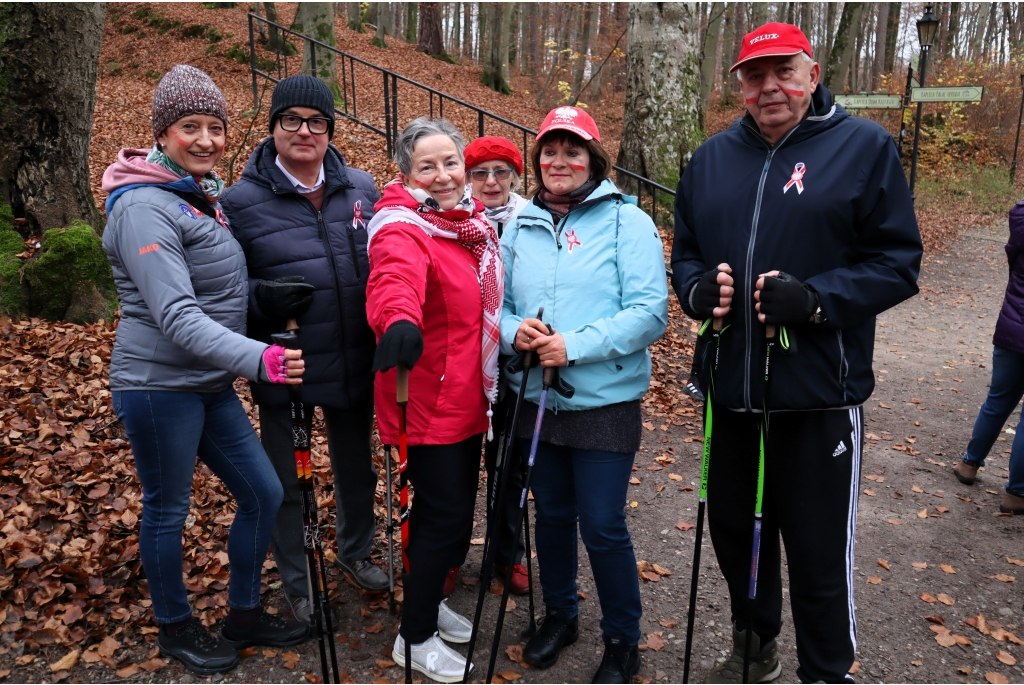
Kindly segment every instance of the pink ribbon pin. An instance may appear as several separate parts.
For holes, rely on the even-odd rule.
[[[784,186],[784,195],[790,187],[795,185],[797,189],[798,195],[802,193],[804,189],[802,181],[806,168],[804,163],[802,162],[796,164],[790,179]]]

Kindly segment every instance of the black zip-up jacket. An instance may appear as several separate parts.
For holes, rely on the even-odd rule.
[[[270,319],[259,310],[254,297],[255,286],[260,280],[299,275],[315,287],[313,305],[299,320],[299,343],[307,367],[303,379],[303,399],[308,404],[342,409],[372,401],[373,378],[371,371],[376,339],[366,320],[365,293],[369,272],[366,225],[374,213],[373,206],[380,196],[370,174],[347,167],[341,152],[329,145],[324,161],[325,194],[320,213],[300,194],[276,165],[277,151],[272,138],[267,138],[254,150],[239,180],[224,192],[221,202],[232,229],[246,256],[249,280],[248,337],[271,344],[271,334],[282,331],[283,322]],[[251,382],[252,395],[259,405],[288,406],[288,392],[285,386]],[[354,221],[358,204],[361,221]]]
[[[721,336],[721,354],[714,387],[715,401],[733,410],[760,411],[764,405],[765,330],[758,320],[753,296],[758,275],[776,269],[790,274],[816,290],[827,321],[786,327],[796,342],[794,351],[773,355],[768,410],[811,410],[859,405],[870,397],[875,383],[872,368],[875,316],[916,294],[922,245],[907,181],[891,136],[877,123],[852,116],[834,102],[826,88],[818,84],[809,114],[774,146],[765,141],[749,113],[704,143],[694,154],[678,186],[675,208],[675,237],[672,252],[673,286],[687,315],[697,318],[688,298],[700,276],[724,262],[732,266],[736,289],[726,331]],[[706,388],[713,352],[708,349],[701,384]]]

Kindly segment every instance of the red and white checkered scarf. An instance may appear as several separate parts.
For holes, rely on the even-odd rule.
[[[465,194],[456,209],[445,213],[450,217],[442,216],[434,206],[418,196],[426,192],[404,187],[420,204],[417,210],[401,205],[383,207],[375,213],[368,226],[368,248],[378,230],[386,224],[400,222],[419,226],[431,237],[455,240],[469,251],[478,261],[477,272],[483,306],[481,360],[484,393],[490,404],[497,402],[498,386],[498,359],[501,309],[503,304],[504,272],[497,234],[480,213],[476,213],[468,183]],[[459,213],[467,215],[465,219],[458,219]],[[391,183],[401,183],[397,179]]]

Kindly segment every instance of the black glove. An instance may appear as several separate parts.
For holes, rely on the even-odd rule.
[[[376,348],[372,371],[386,371],[400,364],[404,365],[411,371],[422,354],[424,345],[422,335],[418,327],[410,321],[402,320],[391,324],[382,336]]]
[[[314,285],[306,284],[302,276],[289,276],[270,280],[262,280],[255,286],[255,297],[256,303],[262,313],[269,318],[276,319],[294,319],[307,312],[313,301]]]
[[[716,269],[705,273],[694,287],[689,301],[700,319],[712,318],[714,309],[721,307],[721,286],[717,281],[718,275],[723,272]]]
[[[817,297],[813,290],[789,274],[780,272],[779,277],[764,277],[764,288],[759,292],[760,313],[765,314],[765,324],[796,324],[809,322],[817,307]]]

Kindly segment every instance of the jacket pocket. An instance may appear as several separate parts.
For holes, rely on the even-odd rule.
[[[838,345],[839,357],[838,377],[840,385],[843,389],[845,395],[846,380],[849,370],[849,365],[846,357],[844,344],[843,343],[842,329],[837,329],[836,333]]]

